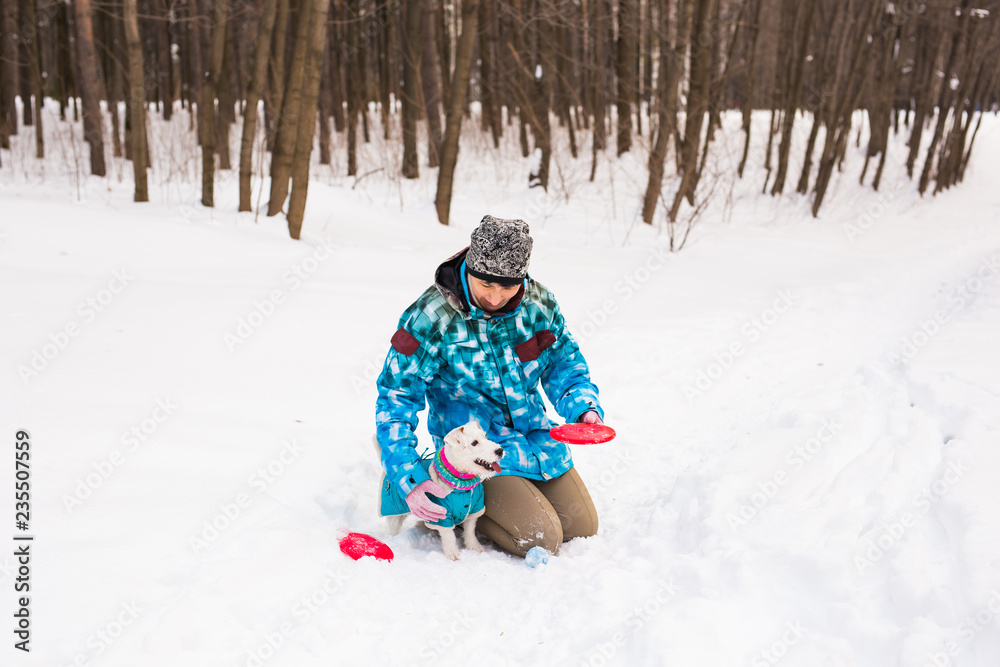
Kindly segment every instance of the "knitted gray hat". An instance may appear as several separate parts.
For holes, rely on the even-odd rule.
[[[528,224],[521,220],[508,220],[486,215],[476,229],[472,232],[470,248],[466,260],[467,272],[471,275],[485,281],[511,286],[519,284],[526,276],[532,245]]]

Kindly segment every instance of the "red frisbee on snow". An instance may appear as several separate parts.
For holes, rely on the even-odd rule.
[[[616,432],[611,427],[601,424],[571,423],[558,426],[550,430],[550,436],[559,441],[570,444],[597,444],[609,441],[616,437]]]
[[[383,542],[369,535],[361,533],[349,532],[338,539],[341,551],[348,556],[355,560],[368,556],[372,556],[379,560],[392,561],[394,557],[392,550]]]

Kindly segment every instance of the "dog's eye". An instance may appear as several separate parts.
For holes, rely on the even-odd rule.
[[[473,446],[477,446],[479,444],[478,441],[479,440],[473,440],[471,444]]]

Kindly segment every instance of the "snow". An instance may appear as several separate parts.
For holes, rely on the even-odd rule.
[[[922,200],[904,174],[905,137],[893,137],[881,194],[857,185],[865,144],[851,149],[845,173],[836,175],[819,219],[809,216],[807,198],[760,195],[766,114],[759,116],[746,183],[709,182],[714,203],[697,219],[685,250],[671,254],[662,216],[651,228],[637,220],[646,155],[602,158],[592,185],[589,160],[553,154],[552,194],[527,189],[514,130],[496,155],[472,129],[463,140],[450,228],[437,224],[433,210],[434,170],[411,183],[376,174],[358,182],[316,165],[302,242],[290,241],[280,220],[235,213],[236,179],[221,176],[214,211],[198,205],[197,152],[179,141],[189,121],[179,113],[154,143],[150,205],[131,202],[130,170],[112,160],[108,179],[74,178],[71,137],[52,141],[44,170],[32,163],[33,135],[23,130],[0,170],[0,323],[2,434],[30,431],[32,446],[32,651],[15,659],[23,665],[296,665],[383,664],[680,665],[993,666],[1000,660],[1000,575],[998,415],[1000,411],[1000,208],[996,192],[1000,123],[985,118],[965,184]],[[528,219],[535,239],[531,274],[553,290],[592,367],[616,441],[573,450],[601,517],[598,536],[572,541],[538,569],[494,550],[446,561],[435,535],[415,527],[391,538],[375,515],[380,466],[372,447],[374,381],[401,311],[429,284],[436,264],[462,247],[483,213]],[[337,550],[337,533],[350,529],[383,537],[396,554],[393,563],[349,559]],[[739,160],[739,116],[728,116],[712,164]],[[0,556],[0,598],[13,613],[13,547]],[[377,168],[381,133],[375,128],[360,171]],[[4,455],[1,493],[11,494],[15,465]],[[796,123],[796,157],[810,127]]]

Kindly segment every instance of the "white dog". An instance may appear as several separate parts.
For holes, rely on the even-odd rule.
[[[432,482],[447,493],[437,501],[447,510],[447,516],[440,521],[423,523],[440,534],[444,555],[453,560],[459,560],[459,551],[454,526],[462,524],[464,548],[480,552],[484,550],[475,534],[476,521],[486,511],[482,482],[500,472],[499,460],[504,456],[504,450],[489,440],[480,425],[474,420],[453,430],[444,438],[444,447],[432,458],[423,461]],[[409,513],[409,508],[396,484],[383,478],[380,513],[387,517],[391,534],[397,534]]]

